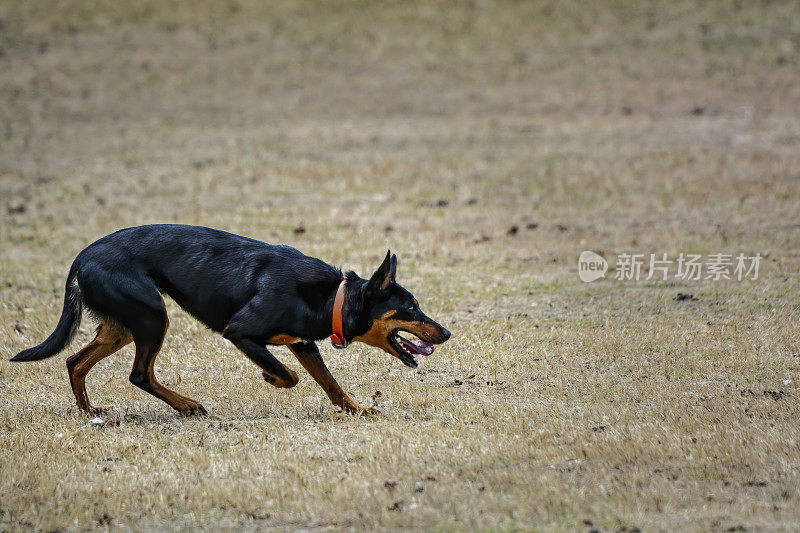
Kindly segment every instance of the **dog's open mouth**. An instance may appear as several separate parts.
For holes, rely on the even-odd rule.
[[[390,342],[400,356],[401,361],[406,365],[415,369],[418,365],[418,356],[422,355],[426,356],[431,355],[434,351],[434,345],[418,338],[413,333],[400,330],[394,330],[389,337]]]

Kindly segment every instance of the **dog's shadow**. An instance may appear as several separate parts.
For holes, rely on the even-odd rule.
[[[102,413],[95,415],[88,415],[74,407],[68,407],[65,416],[79,417],[87,420],[88,424],[100,429],[129,426],[136,426],[147,428],[158,426],[163,429],[184,429],[201,426],[225,430],[240,429],[254,425],[272,423],[276,421],[316,423],[331,422],[351,423],[355,420],[362,421],[376,421],[386,417],[381,413],[362,416],[331,408],[331,410],[318,408],[309,409],[275,410],[258,410],[250,412],[212,411],[208,414],[187,416],[155,406],[151,408],[126,408],[112,407]]]

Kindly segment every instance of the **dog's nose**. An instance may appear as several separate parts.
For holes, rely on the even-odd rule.
[[[442,326],[441,330],[445,341],[449,339],[451,335],[451,332],[445,328],[443,327]]]

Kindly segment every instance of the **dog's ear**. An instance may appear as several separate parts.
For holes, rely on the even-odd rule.
[[[368,285],[369,291],[374,294],[386,289],[395,279],[397,264],[397,257],[389,251],[387,251],[386,257],[380,266],[371,277]]]

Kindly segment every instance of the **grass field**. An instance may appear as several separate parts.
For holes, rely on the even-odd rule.
[[[792,1],[560,2],[216,2],[4,1],[0,10],[0,530],[389,529],[478,530],[798,530],[800,516],[800,6]],[[115,408],[97,427],[76,409],[63,359],[91,339],[92,323],[87,316],[70,351],[41,363],[13,364],[6,360],[50,334],[60,313],[65,275],[74,256],[91,241],[122,227],[155,222],[200,223],[295,248],[368,276],[390,247],[399,257],[398,280],[418,296],[425,311],[453,331],[453,338],[413,371],[381,351],[358,345],[340,352],[323,343],[323,356],[345,390],[382,413],[365,419],[340,413],[286,349],[274,350],[302,379],[292,391],[273,389],[243,355],[168,301],[171,326],[155,369],[162,382],[201,401],[211,411],[208,417],[185,418],[130,384],[131,347],[98,364],[86,379],[93,402]],[[616,256],[623,253],[763,254],[758,280],[613,280]],[[612,264],[605,279],[583,284],[576,260],[583,249],[601,252]]]

